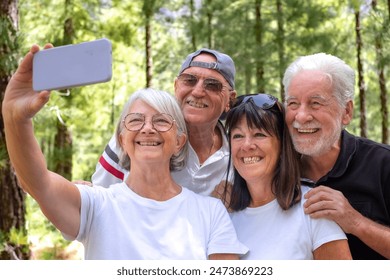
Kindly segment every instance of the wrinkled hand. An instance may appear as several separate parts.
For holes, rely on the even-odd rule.
[[[309,215],[313,218],[325,218],[330,219],[334,221],[347,233],[351,233],[359,226],[362,217],[361,214],[352,207],[349,202],[341,192],[325,186],[319,186],[310,190],[305,196],[307,200],[304,204],[304,212]]]
[[[13,120],[20,121],[31,118],[48,102],[50,95],[50,91],[35,92],[32,88],[32,75],[33,57],[35,53],[39,51],[39,46],[33,45],[27,55],[23,59],[15,73],[12,77],[6,89],[3,104],[3,113],[5,116],[11,116]],[[51,44],[45,44],[45,49],[53,47]]]

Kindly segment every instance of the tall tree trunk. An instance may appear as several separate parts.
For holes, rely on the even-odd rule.
[[[388,116],[389,116],[387,106],[387,93],[386,82],[383,58],[382,52],[383,50],[381,36],[381,34],[377,34],[375,40],[376,53],[377,57],[378,73],[378,79],[380,91],[381,112],[382,120],[382,143],[388,143],[389,139]]]
[[[253,44],[250,39],[249,36],[244,36],[243,41],[244,39],[244,46],[243,50],[244,56],[247,60],[247,63],[245,64],[244,77],[244,89],[245,87],[244,93],[250,93],[252,88],[252,83],[253,69],[251,61],[251,57],[252,57],[251,53],[251,49]],[[245,19],[244,26],[248,26],[253,23],[252,22],[249,18],[249,13],[253,12],[251,11],[246,11],[245,15]]]
[[[284,101],[284,95],[283,78],[285,66],[285,61],[284,40],[284,27],[283,14],[283,10],[281,0],[276,0],[277,16],[278,27],[277,38],[278,51],[279,65],[278,70],[279,74],[279,78],[280,92],[281,100]]]
[[[383,21],[385,26],[380,26],[379,30],[375,30],[375,46],[377,65],[378,80],[380,92],[381,113],[382,121],[382,143],[389,144],[389,117],[387,103],[387,93],[385,73],[385,64],[386,64],[383,53],[383,41],[382,37],[386,32],[387,27],[384,27],[389,24],[390,20],[390,0],[387,0],[387,8],[388,14],[387,20]],[[376,0],[373,0],[371,3],[372,7],[375,12],[377,11],[377,6],[378,4]]]
[[[22,239],[27,240],[27,231],[25,225],[25,194],[19,186],[16,176],[10,162],[6,148],[4,129],[4,124],[1,108],[5,90],[11,76],[11,73],[15,70],[17,63],[16,55],[18,50],[18,40],[17,36],[18,22],[18,17],[17,0],[2,0],[0,4],[0,38],[2,38],[0,45],[0,127],[0,260],[21,259],[28,259],[30,255],[30,251],[27,242],[19,242],[10,236],[13,230]]]
[[[387,1],[388,14],[388,18],[390,21],[390,0]]]
[[[256,71],[257,91],[260,92],[265,92],[264,69],[264,57],[261,53],[262,46],[263,40],[263,36],[262,13],[262,0],[256,0],[255,3],[255,13],[256,17],[255,22],[255,35],[256,45],[255,49],[257,53],[256,58]]]
[[[379,69],[379,76],[380,94],[381,106],[382,126],[382,143],[389,144],[389,116],[387,106],[387,94],[386,81],[384,73],[384,69],[382,68],[383,69]]]
[[[388,124],[389,126],[389,121],[387,105],[387,96],[386,83],[385,78],[384,71],[382,71],[380,79],[381,83],[384,87],[384,90],[381,90],[382,106],[382,112],[383,124],[382,129],[383,133],[382,142],[388,144],[389,144],[389,129]],[[390,0],[388,0],[387,3],[387,9],[388,15],[387,26],[389,26],[390,22]]]
[[[190,33],[191,38],[192,48],[194,51],[197,49],[197,31],[195,16],[195,7],[194,0],[190,0],[190,29],[191,35]]]
[[[145,25],[145,42],[146,62],[146,87],[151,87],[152,85],[152,73],[153,69],[152,50],[152,46],[151,41],[152,41],[151,37],[152,35],[151,26],[151,22],[150,17],[147,17]]]
[[[360,31],[361,30],[360,21],[360,11],[356,11],[355,14],[355,23],[356,41],[357,55],[358,77],[359,92],[360,108],[360,122],[361,136],[363,137],[367,137],[366,111],[366,105],[365,107],[366,100],[365,83],[364,79],[363,64],[361,58],[361,52],[363,45],[363,44]]]
[[[378,44],[377,48],[378,50],[378,54],[380,54],[380,65],[379,80],[381,96],[381,100],[382,124],[382,143],[390,144],[389,143],[389,117],[387,103],[387,92],[385,74],[384,75],[385,69],[384,71],[385,66],[383,62],[383,56],[382,37],[378,37]],[[387,9],[388,15],[386,23],[388,26],[390,23],[390,0],[388,0],[387,3]],[[385,33],[383,32],[383,34],[387,34]]]
[[[146,0],[144,1],[143,10],[145,18],[145,43],[146,65],[146,87],[152,87],[153,66],[152,53],[152,19],[154,12],[155,0]]]
[[[72,180],[72,159],[73,151],[72,138],[71,133],[65,123],[57,119],[56,127],[57,131],[54,140],[54,172],[58,173],[69,180]]]
[[[54,140],[54,172],[61,174],[63,176],[69,180],[72,180],[72,162],[73,146],[71,133],[65,123],[61,120],[57,119],[56,127],[57,131]],[[74,40],[75,34],[73,22],[73,5],[72,0],[65,0],[65,10],[64,33],[62,43],[64,45],[72,44]],[[70,96],[65,97],[67,102],[68,108],[71,104],[72,95],[68,95]]]
[[[213,42],[213,30],[212,23],[213,15],[212,0],[206,0],[207,21],[207,26],[208,34],[207,39],[208,37],[208,47],[212,49],[213,47],[214,49]]]

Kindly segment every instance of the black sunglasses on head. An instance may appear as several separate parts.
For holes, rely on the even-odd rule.
[[[236,102],[235,102],[233,107],[235,107],[248,102],[252,102],[253,103],[258,107],[265,110],[272,108],[276,103],[278,100],[277,98],[271,95],[263,93],[259,93],[255,94],[250,94],[237,97]]]

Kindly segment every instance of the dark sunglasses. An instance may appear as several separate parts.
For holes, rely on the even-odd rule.
[[[207,78],[203,80],[203,87],[207,92],[216,93],[220,93],[222,90],[224,86],[219,80],[211,78]],[[191,74],[183,73],[177,77],[177,78],[179,82],[180,83],[185,86],[190,87],[194,87],[198,84],[199,80],[200,79],[196,76]]]
[[[265,110],[272,108],[277,102],[278,100],[277,98],[271,95],[263,93],[259,93],[255,94],[250,94],[237,97],[236,102],[235,102],[233,107],[235,107],[248,102],[252,102],[253,103],[258,107]]]

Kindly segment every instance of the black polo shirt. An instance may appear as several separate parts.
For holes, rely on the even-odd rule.
[[[342,133],[342,141],[340,154],[332,170],[326,175],[316,182],[312,184],[313,187],[321,185],[325,185],[337,190],[341,191],[355,209],[368,218],[380,224],[390,226],[390,146],[377,143],[368,139],[354,136],[344,130]],[[348,234],[348,239],[353,259],[360,259],[364,260],[375,259],[386,259],[367,246],[355,236]],[[305,184],[309,183],[305,180]]]

